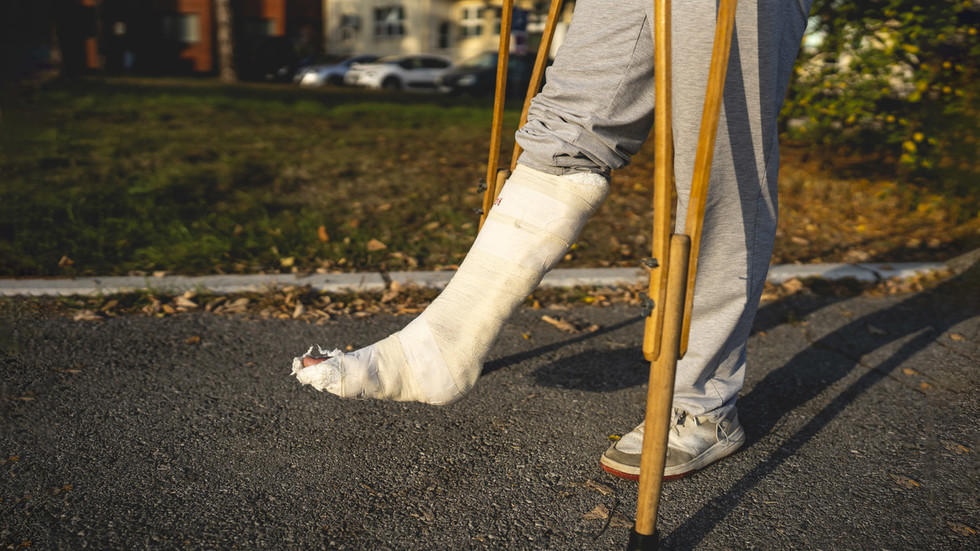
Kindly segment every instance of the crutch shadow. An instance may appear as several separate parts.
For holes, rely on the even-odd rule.
[[[592,392],[611,392],[646,384],[649,378],[650,364],[644,358],[638,341],[636,346],[612,350],[604,349],[584,352],[557,360],[534,371],[533,375],[537,383],[543,386],[581,390]],[[816,296],[790,301],[774,302],[759,309],[753,328],[754,332],[764,331],[796,319],[802,319],[812,312],[860,293],[863,288],[860,282],[814,282],[810,285],[822,285],[834,289],[819,289]],[[566,346],[617,331],[631,325],[643,322],[643,316],[628,319],[595,332],[583,335],[502,358],[487,364],[484,373],[536,357]]]
[[[642,323],[644,319],[642,316],[635,316],[589,333],[585,333],[560,341],[496,359],[485,364],[481,376],[505,367],[519,363],[532,358],[537,357],[573,344],[600,337],[638,323]],[[635,348],[631,355],[636,356]]]
[[[860,364],[860,358],[894,341],[906,341],[893,353],[848,386],[776,450],[731,486],[727,492],[713,499],[665,538],[664,547],[672,549],[693,549],[723,519],[729,515],[749,491],[796,453],[860,395],[886,377],[907,360],[927,347],[953,326],[975,315],[978,310],[978,299],[974,297],[980,277],[980,260],[963,273],[950,279],[934,288],[910,297],[891,307],[854,320],[817,340],[754,386],[750,392],[738,401],[749,446],[772,431],[782,418],[857,368],[864,369]],[[877,329],[869,332],[869,326]]]
[[[650,364],[644,359],[642,349],[638,346],[612,350],[600,350],[585,352],[553,362],[536,370],[533,375],[537,384],[550,387],[573,389],[591,392],[613,392],[644,384],[648,381]]]

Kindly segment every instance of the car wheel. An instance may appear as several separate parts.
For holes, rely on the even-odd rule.
[[[402,87],[401,83],[399,79],[395,77],[386,77],[382,83],[382,88],[386,90],[393,91],[399,91]]]

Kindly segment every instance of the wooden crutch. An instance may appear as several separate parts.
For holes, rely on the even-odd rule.
[[[492,125],[490,151],[484,195],[479,228],[482,228],[490,209],[502,190],[504,183],[516,166],[521,150],[519,144],[515,146],[509,169],[499,169],[503,113],[506,96],[507,64],[509,59],[510,43],[510,28],[512,17],[512,0],[505,0],[501,18],[501,37],[498,54],[497,79],[495,91],[494,110]],[[559,15],[563,6],[563,0],[552,0],[528,88],[518,128],[525,124],[531,101],[541,87]]]
[[[491,139],[486,178],[486,185],[480,217],[478,232],[482,227],[492,206],[509,175],[509,171],[499,169],[499,163],[501,144],[501,137],[503,126],[503,115],[505,106],[511,31],[514,0],[504,0],[501,14],[500,43],[499,41],[494,107],[491,130]]]
[[[677,361],[686,353],[698,256],[708,185],[734,25],[736,0],[720,0],[710,68],[695,161],[690,200],[683,234],[671,234],[673,171],[673,138],[671,126],[671,29],[670,0],[655,0],[655,148],[653,258],[649,281],[649,294],[652,310],[646,321],[643,348],[645,356],[651,363],[641,460],[637,514],[628,549],[644,550],[657,548],[656,520],[664,472]]]

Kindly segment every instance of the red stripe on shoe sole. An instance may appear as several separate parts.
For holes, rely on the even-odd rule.
[[[639,480],[639,475],[620,471],[606,465],[600,463],[600,467],[611,475],[628,480],[637,481]],[[667,481],[683,478],[697,472],[697,470],[693,470],[673,475],[664,476],[662,480]]]

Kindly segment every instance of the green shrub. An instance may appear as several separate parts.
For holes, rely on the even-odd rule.
[[[895,166],[897,176],[961,195],[976,195],[977,159],[980,155],[977,124],[980,119],[980,41],[977,28],[980,21],[980,2],[973,0],[934,0],[927,2],[908,0],[816,0],[804,45],[784,111],[789,136],[835,152],[852,152],[871,156],[885,166]]]

